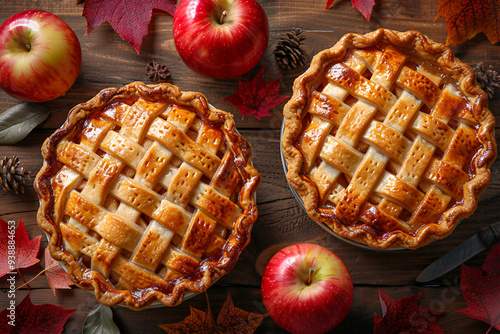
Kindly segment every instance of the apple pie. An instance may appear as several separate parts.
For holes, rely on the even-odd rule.
[[[401,248],[416,249],[436,239],[444,238],[452,232],[460,220],[471,215],[477,207],[478,198],[490,180],[490,167],[496,157],[496,143],[494,137],[495,118],[489,110],[487,97],[477,84],[473,70],[467,65],[454,58],[452,51],[444,45],[432,41],[417,31],[399,32],[383,29],[365,35],[347,34],[332,48],[322,51],[313,58],[310,68],[294,82],[292,99],[284,106],[284,129],[282,137],[282,150],[288,168],[287,180],[296,191],[311,218],[321,224],[325,224],[338,235],[378,249]]]
[[[41,204],[37,216],[38,224],[49,236],[49,251],[53,258],[65,263],[69,275],[78,287],[94,291],[97,301],[107,305],[123,304],[137,310],[159,301],[168,306],[180,304],[186,292],[199,293],[205,291],[212,283],[233,268],[241,252],[250,240],[250,233],[257,216],[254,194],[260,183],[260,176],[251,163],[252,153],[250,144],[236,131],[232,115],[212,107],[201,93],[181,92],[178,87],[169,84],[147,85],[137,81],[124,87],[105,89],[92,99],[73,108],[63,126],[45,141],[42,148],[44,164],[36,178],[35,185]]]

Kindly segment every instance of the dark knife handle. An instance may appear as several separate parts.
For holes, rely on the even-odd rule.
[[[500,222],[496,222],[498,223],[488,225],[488,226],[481,228],[478,233],[478,236],[481,241],[485,247],[488,247],[496,241],[500,239]]]

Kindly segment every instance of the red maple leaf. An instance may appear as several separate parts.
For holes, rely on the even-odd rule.
[[[462,265],[461,282],[462,293],[466,300],[468,307],[457,311],[463,313],[472,318],[483,321],[491,325],[490,330],[493,328],[500,330],[500,244],[493,248],[483,264],[482,270],[472,268],[466,265]]]
[[[426,306],[421,305],[417,305],[421,292],[415,295],[411,295],[395,301],[391,298],[385,295],[379,289],[379,295],[383,312],[383,317],[381,318],[375,315],[374,324],[374,334],[391,334],[395,333],[418,334],[445,334],[438,323],[439,318],[447,314],[446,312],[439,312]]]
[[[0,313],[0,332],[5,334],[12,333],[28,333],[51,334],[59,334],[63,331],[65,323],[71,314],[77,309],[67,310],[55,305],[50,304],[34,305],[31,303],[29,293],[15,309],[13,314],[12,310],[8,307]]]
[[[71,289],[70,286],[74,284],[69,277],[66,271],[62,268],[60,264],[51,257],[47,247],[45,250],[45,274],[51,288],[54,294],[56,289]]]
[[[37,257],[39,251],[41,235],[39,236],[31,240],[30,241],[23,223],[21,219],[16,229],[13,221],[6,222],[0,218],[0,260],[0,278],[12,271],[17,269],[30,267],[40,261]]]
[[[362,14],[366,19],[369,22],[370,18],[373,8],[375,4],[375,0],[351,0],[353,8],[357,8]],[[325,9],[327,9],[333,4],[335,0],[328,0]]]
[[[266,116],[270,116],[269,111],[275,107],[289,96],[279,95],[280,87],[279,80],[275,80],[266,82],[261,78],[265,70],[265,64],[260,71],[255,76],[252,80],[248,79],[246,82],[239,81],[239,86],[236,92],[230,96],[222,98],[237,107],[242,115],[243,116],[252,115],[259,119]]]
[[[152,17],[153,9],[158,9],[164,11],[173,16],[175,12],[176,4],[176,0],[86,0],[84,4],[83,15],[87,21],[87,27],[86,34],[90,33],[92,30],[107,20],[113,29],[139,53],[142,43],[143,38],[148,34],[148,27]]]

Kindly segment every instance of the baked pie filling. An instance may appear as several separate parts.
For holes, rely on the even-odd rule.
[[[66,264],[69,275],[78,286],[93,290],[99,302],[109,305],[121,303],[133,309],[143,309],[157,299],[169,307],[181,303],[186,291],[202,292],[234,266],[240,253],[249,242],[251,227],[258,216],[254,196],[261,177],[251,164],[252,154],[250,144],[235,131],[232,115],[209,106],[204,96],[193,92],[183,93],[177,87],[167,84],[149,86],[136,82],[124,87],[103,90],[95,98],[72,109],[65,124],[45,141],[42,150],[45,162],[35,181],[41,204],[38,214],[38,224],[50,236],[49,249],[52,257]]]
[[[417,248],[451,233],[461,219],[472,214],[477,206],[478,197],[488,184],[490,177],[489,169],[496,155],[496,145],[494,137],[495,118],[488,109],[486,95],[477,84],[472,69],[455,58],[449,48],[428,39],[420,33],[413,31],[403,33],[381,29],[366,35],[347,34],[332,48],[321,52],[313,58],[311,67],[295,81],[292,97],[283,110],[285,119],[282,146],[288,169],[287,179],[300,196],[311,219],[328,225],[338,235],[378,248]]]

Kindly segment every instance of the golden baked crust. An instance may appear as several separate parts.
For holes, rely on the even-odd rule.
[[[63,126],[44,142],[42,152],[45,162],[34,182],[41,202],[37,217],[38,224],[49,236],[49,252],[54,259],[65,262],[70,276],[77,286],[94,291],[97,301],[107,305],[121,303],[137,311],[157,300],[171,307],[182,302],[185,292],[202,293],[217,279],[231,270],[250,239],[250,231],[257,217],[254,194],[260,183],[260,175],[251,165],[252,154],[250,144],[236,132],[232,115],[209,106],[202,93],[182,92],[171,84],[146,85],[137,81],[124,87],[105,89],[92,99],[73,108]]]
[[[294,82],[292,99],[284,106],[284,129],[282,139],[282,150],[288,167],[287,180],[300,196],[310,217],[329,226],[338,235],[381,249],[404,247],[414,249],[450,234],[460,220],[472,214],[477,206],[478,197],[490,180],[490,167],[496,157],[496,143],[494,137],[495,120],[487,105],[487,96],[478,86],[472,69],[455,58],[450,49],[442,44],[434,42],[417,31],[399,32],[386,29],[380,29],[365,35],[347,34],[333,47],[319,53],[313,58],[310,68]]]

